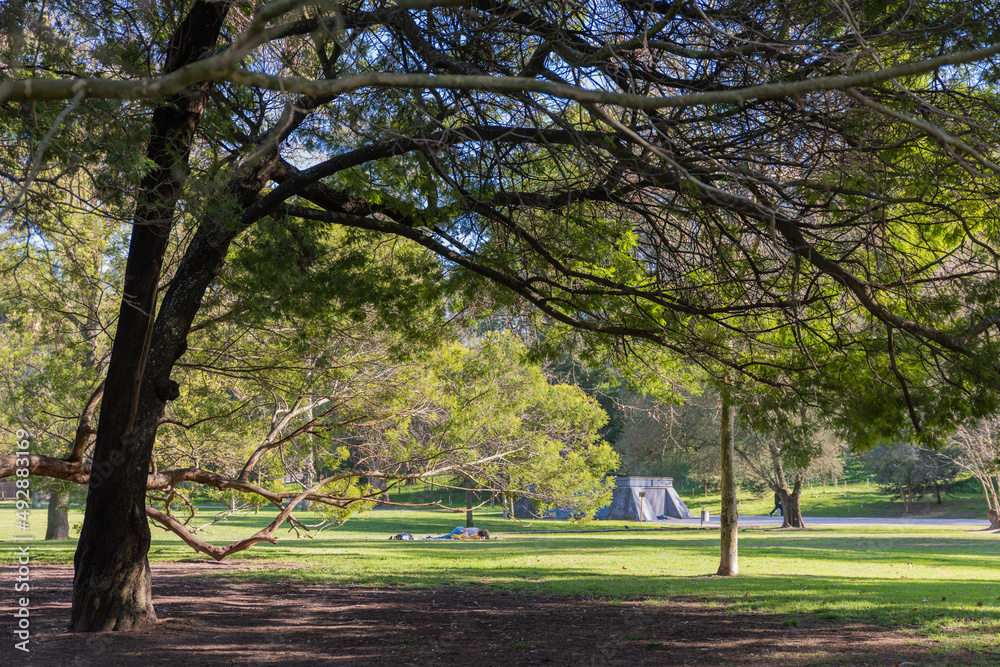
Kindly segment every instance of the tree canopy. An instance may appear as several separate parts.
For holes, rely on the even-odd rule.
[[[215,81],[185,148],[184,207],[183,216],[206,233],[214,218],[236,218],[220,236],[230,245],[266,215],[404,236],[435,252],[475,290],[490,282],[503,285],[553,319],[587,330],[653,342],[700,360],[737,367],[768,383],[788,382],[769,370],[775,365],[839,376],[858,365],[872,365],[889,386],[885,412],[867,420],[898,428],[900,413],[918,429],[932,424],[951,394],[921,390],[925,376],[943,380],[983,413],[994,404],[960,379],[968,374],[992,387],[993,329],[996,286],[992,247],[990,130],[995,116],[989,3],[977,9],[962,3],[736,3],[534,3],[530,8],[494,2],[338,5],[326,12],[290,1],[267,4],[252,16],[225,3],[194,4],[187,17],[217,15],[219,35],[178,50],[194,32],[169,32],[185,14],[183,5],[164,3],[120,16],[60,4],[9,38],[11,76],[0,93],[9,100],[73,99],[71,117],[112,112],[138,125],[109,129],[123,146],[142,134],[145,103],[201,81]],[[110,169],[149,171],[133,151],[126,165],[120,150]],[[60,41],[45,38],[57,25],[79,26]],[[31,172],[23,166],[9,171],[14,180]]]

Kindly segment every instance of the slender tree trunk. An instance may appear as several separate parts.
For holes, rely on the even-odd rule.
[[[998,529],[1000,529],[1000,497],[995,496],[992,508],[992,516],[988,513],[991,523],[991,527]],[[987,481],[992,485],[993,479],[987,477]],[[996,479],[1000,487],[1000,475]]]
[[[991,525],[991,529],[1000,529],[1000,498],[991,494],[994,488],[994,480],[992,476],[987,474],[979,478],[986,497],[988,510],[987,517]]]
[[[992,479],[989,475],[981,476],[977,476],[977,478],[980,482],[983,489],[988,509],[991,510],[997,509],[997,505],[994,504],[991,494],[992,488]]]
[[[721,576],[734,576],[739,573],[738,558],[738,518],[735,467],[735,454],[732,429],[732,408],[728,391],[724,389],[721,393],[721,466],[722,506],[720,517],[721,523],[721,558],[717,574]]]
[[[470,489],[466,489],[466,527],[474,527],[473,514],[472,508],[473,504],[473,493]]]
[[[311,488],[315,481],[316,477],[315,467],[313,463],[313,455],[311,452],[309,458],[306,464],[306,469],[304,473],[304,488]],[[311,501],[307,500],[303,500],[300,504],[301,509],[304,511],[311,511],[313,508]]]
[[[45,540],[61,540],[69,538],[68,504],[70,495],[68,490],[64,489],[59,489],[51,492],[49,498],[47,516],[47,526]]]
[[[147,155],[154,167],[143,180],[137,199],[118,323],[102,401],[83,527],[74,560],[75,574],[70,628],[77,631],[125,630],[155,623],[148,559],[150,534],[145,512],[145,494],[157,419],[168,399],[176,398],[177,386],[167,376],[146,377],[162,263],[172,227],[177,197],[184,179],[194,134],[206,107],[209,84],[203,82],[174,97],[154,110]],[[171,39],[164,71],[173,71],[199,58],[214,48],[230,3],[197,0]]]
[[[991,523],[991,527],[1000,529],[1000,490],[1000,476],[994,476],[986,473],[981,481],[986,495],[988,510],[988,517]]]

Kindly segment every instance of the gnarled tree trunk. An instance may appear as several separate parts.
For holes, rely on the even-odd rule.
[[[802,475],[796,475],[793,489],[789,492],[785,486],[779,490],[779,495],[782,499],[783,509],[783,528],[805,528],[806,526],[801,511],[801,496],[803,488],[803,480]]]
[[[805,524],[801,512],[801,496],[803,488],[803,475],[801,471],[795,473],[793,486],[791,491],[789,491],[787,478],[785,472],[780,450],[772,444],[769,447],[774,477],[772,488],[781,500],[783,521],[782,528],[804,528]]]

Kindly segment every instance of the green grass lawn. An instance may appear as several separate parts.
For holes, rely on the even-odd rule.
[[[887,494],[879,491],[875,483],[861,482],[846,485],[809,484],[803,489],[802,508],[805,517],[865,517],[898,518],[904,515],[904,505],[898,500],[891,500]],[[943,496],[943,503],[938,505],[932,495],[912,504],[909,516],[929,518],[985,518],[986,506],[982,493],[963,492]],[[399,487],[389,494],[392,502],[411,503],[440,502],[456,508],[464,507],[464,492],[452,492],[421,483]],[[714,516],[718,516],[721,509],[720,493],[705,493],[698,487],[677,488],[681,497],[696,516],[705,508]],[[765,515],[773,509],[773,494],[769,491],[760,495],[743,491],[738,494],[740,514],[748,516]]]
[[[807,521],[809,516],[822,517],[865,517],[898,518],[904,515],[903,502],[890,500],[888,495],[879,491],[875,485],[863,482],[835,487],[831,485],[811,484],[803,490],[801,504],[803,514]],[[982,493],[957,493],[944,496],[939,506],[933,496],[927,496],[922,500],[911,505],[909,516],[927,518],[985,518],[987,507]],[[690,510],[697,516],[702,508],[708,509],[714,517],[719,515],[721,508],[720,494],[703,494],[700,490],[689,488],[678,490]],[[751,494],[743,491],[738,495],[740,515],[753,516],[768,514],[773,508],[773,494],[769,491],[764,494]]]
[[[997,640],[1000,630],[1000,537],[990,533],[951,529],[899,527],[836,527],[798,531],[743,530],[740,534],[740,577],[722,578],[713,575],[718,563],[718,531],[696,530],[531,534],[494,511],[477,511],[477,524],[496,532],[511,531],[498,541],[388,541],[389,536],[404,530],[418,536],[443,534],[462,522],[463,515],[411,510],[372,511],[338,529],[324,532],[312,539],[296,539],[286,532],[278,545],[262,544],[230,558],[235,561],[281,564],[288,568],[225,574],[229,577],[262,578],[341,585],[485,587],[527,595],[560,595],[608,599],[645,599],[647,604],[669,604],[669,597],[693,596],[733,612],[781,614],[792,626],[803,613],[834,621],[863,621],[912,630],[942,641],[942,650],[961,648],[1000,655]],[[269,521],[270,512],[234,516],[205,530],[206,538],[221,544],[250,534]],[[150,557],[153,562],[208,559],[191,551],[174,536],[154,527]],[[30,550],[34,561],[71,564],[75,539],[56,543],[34,542]],[[0,535],[9,538],[14,532],[13,510],[6,504],[0,507]],[[44,531],[44,510],[32,513],[33,529],[39,541]],[[536,523],[533,528],[573,528],[571,523],[549,521]],[[74,511],[70,524],[80,524],[81,515]],[[619,526],[603,521],[594,527]]]

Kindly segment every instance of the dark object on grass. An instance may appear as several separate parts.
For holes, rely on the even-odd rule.
[[[490,534],[488,530],[471,527],[467,527],[458,526],[454,530],[447,534],[436,537],[428,536],[422,539],[446,540],[451,539],[490,539]]]
[[[398,534],[389,538],[389,540],[414,540],[414,538],[410,533],[402,532]]]

